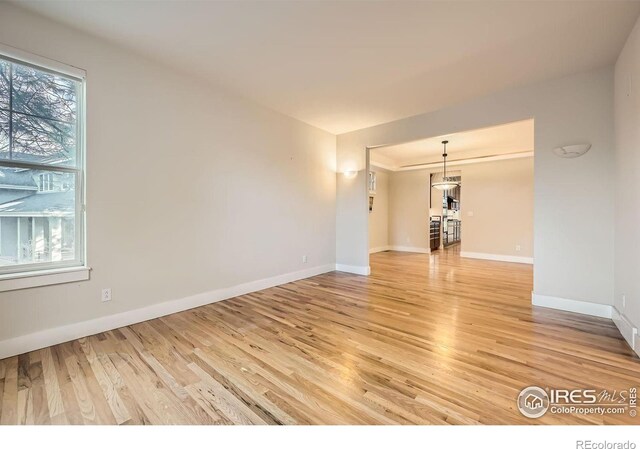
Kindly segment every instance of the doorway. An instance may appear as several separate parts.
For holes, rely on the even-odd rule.
[[[447,247],[461,242],[461,231],[462,223],[460,215],[461,199],[461,184],[456,187],[442,192],[443,211],[442,224],[443,222],[442,241],[442,246]],[[457,176],[450,176],[449,178],[461,183],[461,175]]]
[[[450,257],[453,253],[458,257],[532,263],[533,239],[533,119],[429,138],[402,144],[382,146],[368,149],[369,187],[369,224],[368,233],[370,254],[385,251],[408,253],[424,253],[444,256],[443,248]],[[444,153],[448,153],[446,175],[444,167]],[[448,142],[443,152],[443,139]]]
[[[448,189],[441,190],[432,186],[441,183],[444,178],[444,172],[430,173],[430,186],[431,191],[429,208],[430,238],[430,248],[431,252],[456,244],[460,244],[462,231],[461,202],[461,196],[462,176],[461,171],[448,171],[446,179],[457,184],[456,186]]]

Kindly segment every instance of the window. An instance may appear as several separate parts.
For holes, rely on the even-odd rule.
[[[39,176],[39,191],[42,192],[53,191],[53,174],[51,173],[41,173]]]
[[[0,275],[20,274],[67,267],[82,267],[84,263],[84,173],[83,169],[84,153],[84,79],[77,69],[66,71],[62,65],[48,60],[40,66],[38,57],[17,58],[14,52],[5,52],[0,48]]]

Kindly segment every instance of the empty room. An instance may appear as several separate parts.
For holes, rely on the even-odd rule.
[[[308,440],[323,446],[351,440],[380,447],[415,438],[467,447],[484,444],[488,447],[635,447],[640,369],[640,236],[640,1],[132,1],[25,1],[0,1],[0,442],[33,438],[43,444],[78,433],[66,446],[86,444],[84,439],[174,447],[196,432],[220,442],[296,447]]]

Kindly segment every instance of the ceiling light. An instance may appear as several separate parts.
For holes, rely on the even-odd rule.
[[[445,140],[442,143],[444,147],[443,158],[443,166],[444,168],[442,181],[432,183],[431,187],[435,188],[435,189],[444,191],[445,190],[449,190],[459,186],[459,182],[447,178],[446,173],[446,159],[447,157],[446,146],[449,141]]]

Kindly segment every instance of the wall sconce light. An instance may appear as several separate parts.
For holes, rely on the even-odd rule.
[[[553,149],[553,151],[558,157],[565,158],[575,158],[581,156],[587,152],[591,148],[591,144],[586,143],[586,144],[569,145],[558,147]]]
[[[347,178],[353,178],[357,175],[357,171],[355,170],[348,170],[344,171],[344,176]]]

